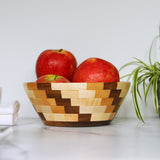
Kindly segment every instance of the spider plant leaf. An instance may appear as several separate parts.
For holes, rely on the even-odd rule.
[[[142,84],[141,83],[146,81],[147,79],[151,77],[151,75],[147,73],[146,73],[142,74],[142,75],[138,77],[138,84]]]
[[[137,61],[132,61],[130,62],[129,62],[123,65],[119,70],[119,72],[126,67],[132,65],[137,65]]]
[[[137,58],[133,58],[136,60],[137,60],[138,63],[145,66],[143,67],[147,69],[147,70],[151,70],[151,67],[144,62]]]
[[[138,95],[141,100],[142,102],[143,100],[143,99],[141,95],[140,91],[137,87],[137,91]]]
[[[149,74],[145,74],[141,81],[142,81],[143,89],[143,94],[144,96],[146,92],[147,84],[146,85],[146,80],[147,80],[152,76]],[[145,107],[146,105],[145,96],[144,97]]]
[[[157,63],[154,63],[153,67],[156,73],[158,70]]]
[[[138,93],[141,100],[143,101],[143,99],[140,92],[139,86],[142,84],[143,88],[143,93],[145,96],[146,86],[146,81],[149,77],[150,78],[151,75],[147,73],[144,73],[138,77],[137,84],[138,88],[137,86],[137,93]],[[142,72],[142,69],[141,70]]]
[[[145,96],[146,88],[146,80],[144,78],[143,83],[143,93]],[[145,104],[146,106],[146,101]]]
[[[159,62],[155,62],[157,66],[158,71],[160,72],[160,63]]]
[[[143,99],[141,95],[139,87],[140,87],[140,86],[143,82],[146,77],[145,78],[145,74],[143,74],[137,78],[137,92],[141,100],[143,101]]]
[[[155,77],[154,75],[150,80],[145,93],[145,97],[144,100],[146,104],[146,102],[147,96],[152,83]]]
[[[120,77],[120,79],[127,77],[128,77],[127,81],[133,76],[137,68],[136,68],[130,73]]]
[[[158,112],[159,114],[158,109],[158,105],[157,92],[157,87],[158,77],[156,77],[153,82],[153,94],[154,106],[157,114]]]
[[[144,122],[144,121],[141,114],[138,102],[137,93],[137,81],[139,72],[141,68],[141,66],[137,68],[134,73],[133,78],[132,91],[132,95],[134,106],[136,113],[137,117]]]
[[[142,80],[141,80],[143,75],[141,75],[141,76],[137,78],[137,92],[141,100],[143,100],[142,95],[141,97],[140,89],[139,88],[142,82]]]
[[[151,66],[152,64],[151,55],[153,46],[157,41],[159,37],[159,35],[155,37],[152,41],[149,52],[149,62]]]
[[[131,75],[133,74],[127,74],[125,75],[120,77],[120,79],[124,79],[122,78],[128,77],[128,80],[131,79],[129,77],[133,76]]]

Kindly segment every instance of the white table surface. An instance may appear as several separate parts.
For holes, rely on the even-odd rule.
[[[47,126],[42,123],[39,119],[33,118],[26,118],[24,119],[19,119],[16,126],[11,127],[11,131],[12,130],[8,136],[4,137],[0,140],[0,160],[113,160],[126,159],[128,160],[132,159],[136,160],[138,159],[143,160],[160,160],[160,118],[151,119],[147,119],[145,124],[143,124],[136,119],[123,119],[117,118],[112,121],[110,125],[97,127],[88,127],[74,128]]]

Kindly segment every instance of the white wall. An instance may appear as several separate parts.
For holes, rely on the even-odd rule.
[[[78,64],[87,58],[95,56],[105,59],[113,63],[118,69],[125,63],[132,60],[132,57],[137,57],[143,60],[146,59],[146,55],[152,40],[158,33],[158,28],[160,21],[160,0],[0,0],[0,85],[3,89],[2,94],[2,103],[16,99],[20,101],[21,105],[20,116],[37,116],[23,89],[23,82],[31,82],[36,80],[35,71],[35,63],[38,56],[44,49],[54,49],[61,48],[69,50],[77,57]],[[124,117],[135,117],[135,114],[130,93],[129,93],[120,109],[117,116]],[[156,116],[151,103],[147,108],[147,110],[142,107],[145,116]]]

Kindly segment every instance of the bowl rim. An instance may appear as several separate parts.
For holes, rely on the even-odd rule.
[[[52,83],[47,82],[47,83],[46,82],[44,83],[30,82],[22,82],[25,84],[29,84],[27,83],[32,84],[94,84],[100,83],[98,84],[103,83],[107,84],[108,83],[108,84],[115,83],[126,83],[131,84],[131,82],[127,81],[118,81],[120,82],[76,82],[62,83],[64,82],[61,83],[57,82],[59,83],[50,82]]]

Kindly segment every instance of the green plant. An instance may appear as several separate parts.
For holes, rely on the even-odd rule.
[[[131,85],[132,97],[134,106],[137,117],[144,122],[143,118],[142,117],[138,101],[138,97],[139,98],[146,103],[149,90],[152,88],[153,99],[153,103],[155,108],[156,113],[158,114],[158,107],[157,88],[157,84],[158,80],[160,77],[160,62],[156,61],[153,64],[151,54],[152,56],[152,50],[154,46],[154,45],[160,38],[160,26],[159,28],[159,35],[154,38],[152,42],[150,47],[148,61],[149,59],[149,64],[148,64],[137,58],[134,58],[134,60],[122,66],[119,71],[120,71],[126,67],[132,65],[136,66],[132,71],[132,72],[121,77],[121,79],[125,77],[128,77],[128,81],[132,76],[132,87]],[[142,99],[142,93],[140,90],[140,86],[144,87],[143,88],[142,90],[144,94],[144,96]]]

